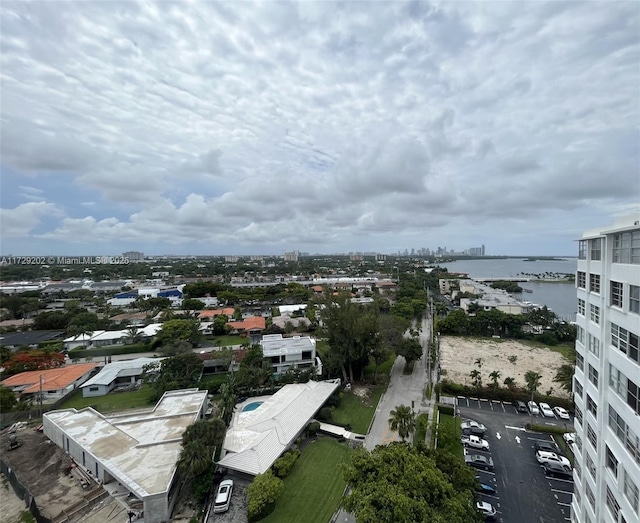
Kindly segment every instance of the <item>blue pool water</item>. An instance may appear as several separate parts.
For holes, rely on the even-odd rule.
[[[255,410],[264,402],[252,402],[244,407],[242,410],[242,412],[246,412]]]

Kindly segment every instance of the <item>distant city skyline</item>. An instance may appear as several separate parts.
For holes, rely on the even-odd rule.
[[[389,254],[444,244],[457,251],[484,244],[493,256],[572,256],[583,231],[640,210],[640,105],[638,101],[640,37],[640,13],[636,2],[343,2],[170,2],[17,2],[0,2],[0,95],[0,251],[20,255],[94,255],[139,250],[151,254],[240,255],[366,251]]]

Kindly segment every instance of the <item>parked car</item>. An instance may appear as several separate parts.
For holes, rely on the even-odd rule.
[[[216,513],[221,513],[226,512],[229,508],[233,490],[233,486],[234,484],[232,480],[223,480],[220,484],[215,498],[213,512]]]
[[[549,404],[541,402],[539,405],[539,408],[544,417],[556,418],[553,411]]]
[[[538,407],[536,403],[534,401],[530,401],[527,403],[529,411],[532,415],[539,415],[540,412]]]
[[[487,470],[493,470],[494,466],[492,458],[488,456],[475,454],[467,454],[465,457],[465,462],[466,464],[475,468]]]
[[[476,421],[472,420],[469,420],[462,423],[461,424],[461,429],[463,430],[471,428],[474,428],[481,431],[486,432],[486,427],[482,424]]]
[[[495,488],[490,485],[483,483],[479,483],[477,487],[476,486],[476,491],[483,494],[493,495],[497,494]]]
[[[567,444],[571,444],[575,443],[576,435],[576,433],[574,432],[568,432],[563,434],[563,438],[566,443],[567,441]]]
[[[549,462],[542,465],[546,475],[551,476],[573,477],[571,468],[564,465],[560,463],[554,462]]]
[[[476,427],[469,427],[471,428],[466,428],[462,430],[462,435],[465,436],[469,436],[473,435],[475,436],[482,437],[484,436],[486,431],[478,428]]]
[[[524,413],[528,413],[528,410],[527,405],[525,402],[518,400],[515,403],[515,405],[517,412]]]
[[[565,457],[560,455],[553,452],[539,451],[536,454],[536,458],[539,463],[542,464],[551,462],[555,462],[560,463],[570,468],[571,468],[571,464],[569,460]]]
[[[490,446],[488,441],[479,437],[475,435],[462,435],[461,440],[463,446],[472,448],[477,449],[488,451],[490,450]]]
[[[476,505],[477,510],[485,516],[485,520],[494,521],[496,518],[496,509],[489,503],[482,501],[478,501]]]
[[[556,444],[550,441],[536,441],[534,447],[536,452],[541,451],[551,452],[557,454],[559,453],[559,449]]]
[[[567,410],[562,407],[557,406],[553,408],[553,411],[558,418],[566,420],[570,420],[570,416]]]

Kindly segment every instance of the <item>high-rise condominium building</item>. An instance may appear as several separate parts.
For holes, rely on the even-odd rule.
[[[577,318],[576,365],[574,382],[576,443],[575,447],[574,492],[572,504],[572,521],[582,523],[640,522],[640,261],[640,214],[617,221],[614,225],[586,232],[578,244],[579,255],[576,279],[577,295]]]

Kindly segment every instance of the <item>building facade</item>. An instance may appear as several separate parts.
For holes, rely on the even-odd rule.
[[[271,360],[273,369],[276,374],[281,374],[291,369],[305,369],[313,367],[316,363],[316,339],[309,337],[294,336],[290,338],[285,338],[280,334],[272,334],[268,335],[264,335],[260,343],[263,349],[263,356]]]
[[[574,381],[576,443],[575,447],[574,492],[572,504],[572,521],[582,523],[629,523],[639,521],[640,511],[640,249],[640,214],[617,221],[615,225],[586,232],[579,242],[578,264],[576,277],[577,297],[577,318],[576,365]]]

